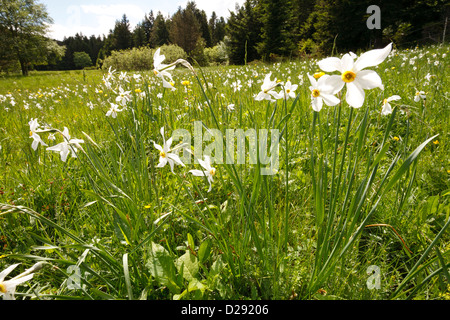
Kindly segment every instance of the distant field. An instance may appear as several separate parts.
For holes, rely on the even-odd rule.
[[[16,298],[53,299],[450,299],[450,222],[449,45],[392,52],[380,65],[366,68],[377,71],[385,87],[366,90],[362,108],[350,108],[344,95],[335,94],[342,102],[315,112],[311,106],[312,93],[308,76],[321,71],[316,60],[295,61],[272,64],[195,68],[196,75],[180,64],[172,71],[174,90],[165,87],[153,71],[120,73],[97,70],[57,72],[32,72],[30,76],[0,76],[0,270],[20,261],[23,270],[40,260],[47,265],[26,283],[17,287]],[[257,142],[264,141],[261,129],[268,130],[267,145],[256,144],[262,151],[251,154],[252,141],[244,137],[243,163],[228,164],[225,151],[222,158],[218,157],[235,136],[226,137],[226,129],[257,133]],[[297,86],[286,99],[256,101],[257,94],[282,93],[288,81]],[[175,136],[170,147],[167,142],[174,132],[190,133],[189,147],[172,150],[180,141]],[[260,174],[269,163],[263,153],[278,156],[270,174]],[[392,113],[382,114],[384,99],[395,95],[401,99],[391,101]],[[279,86],[265,90],[261,87],[270,71],[270,78]],[[209,150],[216,161],[205,167],[202,161]],[[267,149],[275,140],[272,132],[279,132],[279,149]],[[234,140],[231,152],[239,151],[238,140]],[[162,158],[171,160],[162,166]]]

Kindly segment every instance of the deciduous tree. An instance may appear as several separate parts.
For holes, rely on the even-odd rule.
[[[7,57],[13,63],[19,61],[23,75],[28,75],[29,70],[32,65],[46,63],[48,54],[51,47],[50,40],[46,36],[49,25],[52,21],[46,10],[45,5],[36,3],[34,0],[0,0],[0,56]]]

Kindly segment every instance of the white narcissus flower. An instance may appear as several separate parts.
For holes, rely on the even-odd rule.
[[[172,139],[172,137],[170,138],[166,141],[164,135],[164,127],[160,128],[160,132],[163,138],[163,146],[160,146],[160,145],[153,142],[156,149],[160,151],[159,163],[156,167],[160,168],[165,166],[168,162],[169,164],[172,172],[173,174],[173,168],[175,163],[181,165],[181,166],[185,166],[184,164],[176,153],[172,153],[175,152],[186,145],[182,144],[178,145],[175,148],[171,149]]]
[[[130,101],[131,100],[130,93],[132,91],[126,91],[121,87],[119,87],[119,93],[117,97],[116,98],[116,102],[117,102],[123,106],[126,106],[126,103]]]
[[[226,106],[227,110],[231,112],[232,111],[235,109],[235,104],[230,104]]]
[[[0,294],[3,298],[3,300],[15,300],[14,294],[17,286],[31,279],[36,271],[42,268],[43,262],[38,262],[30,268],[24,272],[13,278],[9,280],[4,280],[7,275],[20,264],[14,264],[10,266],[4,270],[0,273]]]
[[[414,98],[415,103],[416,102],[419,102],[421,99],[424,100],[426,99],[426,95],[424,91],[416,91]]]
[[[275,78],[272,82],[272,80],[270,80],[271,75],[271,71],[269,74],[267,74],[262,85],[261,86],[261,90],[255,98],[255,100],[260,101],[264,100],[275,101],[274,99],[280,99],[284,97],[277,92],[273,90],[278,84]]]
[[[168,71],[172,70],[174,69],[176,65],[167,65],[162,63],[165,59],[165,55],[161,55],[160,52],[160,48],[159,48],[155,51],[153,59],[154,68],[153,71],[156,76],[162,78],[164,81],[166,76],[171,81],[169,82],[173,82],[172,76],[171,75]]]
[[[289,99],[290,98],[294,98],[296,97],[295,92],[296,89],[297,91],[298,85],[294,84],[293,85],[289,79],[285,84],[284,83],[283,89],[280,93],[280,95],[282,95],[285,100]]]
[[[389,102],[402,99],[401,98],[401,97],[397,95],[394,95],[390,97],[383,100],[382,111],[381,110],[382,115],[387,115],[392,113],[392,108]]]
[[[361,107],[364,102],[365,96],[364,90],[376,88],[384,89],[381,79],[375,71],[371,70],[364,70],[365,68],[375,66],[384,61],[391,51],[392,47],[392,42],[383,49],[375,49],[364,53],[355,60],[355,54],[345,54],[341,59],[334,57],[326,58],[318,62],[319,67],[326,72],[338,71],[342,75],[331,75],[328,79],[329,84],[338,92],[346,85],[347,90],[345,99],[350,106],[356,108]]]
[[[238,80],[232,83],[231,85],[234,91],[234,92],[239,91],[240,91],[241,87],[242,87],[241,82],[239,79]]]
[[[199,164],[206,170],[190,170],[189,172],[196,176],[206,177],[208,182],[209,182],[209,187],[208,192],[210,192],[212,188],[213,177],[216,173],[216,169],[213,167],[211,167],[210,157],[205,155],[204,157],[204,161],[200,159],[198,159]]]
[[[174,82],[172,80],[168,81],[166,79],[162,78],[163,86],[164,88],[171,89],[173,91],[177,89],[174,86]]]
[[[44,146],[47,146],[47,144],[43,142],[39,135],[37,134],[39,126],[37,119],[33,119],[33,117],[28,123],[30,127],[30,138],[34,139],[33,140],[32,145],[33,150],[36,150],[39,144],[39,143]]]
[[[126,81],[124,82],[129,82],[127,74],[127,72],[121,72],[119,76],[119,80]]]
[[[123,111],[123,109],[119,109],[119,106],[117,104],[111,103],[110,102],[111,106],[110,109],[107,111],[106,116],[111,116],[112,118],[116,118],[117,116],[117,112],[119,112]]]
[[[311,101],[312,107],[314,111],[318,112],[322,109],[323,103],[329,106],[334,106],[340,102],[340,99],[333,95],[334,88],[327,84],[327,79],[331,76],[327,75],[321,75],[317,81],[314,76],[308,75],[311,85],[309,88],[311,93]]]
[[[154,67],[153,71],[156,76],[162,79],[163,87],[173,90],[177,89],[174,86],[174,82],[171,75],[168,71],[172,70],[179,64],[183,65],[195,74],[195,70],[189,62],[183,59],[179,59],[169,65],[161,63],[165,60],[165,56],[160,54],[160,47],[155,51],[153,59]]]
[[[84,143],[84,140],[78,139],[71,139],[69,132],[67,127],[64,127],[64,131],[62,133],[60,132],[63,136],[64,137],[64,141],[54,146],[46,148],[48,149],[46,150],[52,151],[59,152],[62,161],[65,162],[70,151],[72,152],[72,157],[75,158],[77,157],[76,153],[78,147],[78,149],[82,149],[82,148],[79,143]]]

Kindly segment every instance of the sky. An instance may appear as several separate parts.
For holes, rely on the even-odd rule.
[[[59,40],[80,33],[88,37],[92,35],[99,36],[108,35],[110,29],[114,29],[115,21],[121,19],[125,13],[130,23],[131,30],[133,30],[137,23],[141,22],[146,14],[153,10],[154,16],[160,11],[165,16],[172,16],[180,6],[184,8],[189,0],[115,0],[111,1],[103,0],[90,1],[84,0],[73,0],[69,1],[53,0],[39,0],[35,2],[44,4],[54,24],[50,25],[48,36],[54,39]],[[198,9],[204,10],[209,19],[214,10],[219,18],[221,16],[227,19],[229,15],[229,10],[234,11],[236,3],[242,5],[246,0],[195,0]]]

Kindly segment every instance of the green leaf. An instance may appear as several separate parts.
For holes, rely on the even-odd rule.
[[[385,193],[391,189],[400,178],[408,169],[428,143],[438,136],[439,135],[435,135],[424,142],[411,153],[411,154],[404,162],[386,187],[384,191],[384,193]]]
[[[196,291],[196,290],[200,290],[202,294],[204,293],[207,287],[201,282],[197,279],[193,279],[193,280],[189,282],[188,289],[189,292]]]
[[[147,261],[146,266],[151,274],[155,279],[160,284],[168,287],[171,292],[176,293],[180,293],[180,285],[177,284],[176,270],[173,258],[165,248],[158,244],[152,242],[149,251],[149,257]]]
[[[126,252],[123,256],[123,264],[125,280],[129,300],[133,300],[133,296],[130,278],[128,264],[128,255]]]
[[[185,254],[180,257],[176,260],[176,266],[179,272],[182,272],[183,274],[184,279],[190,282],[191,281],[196,278],[199,270],[199,266],[197,257],[195,257],[188,249]]]
[[[193,250],[195,249],[195,244],[192,236],[189,232],[187,235],[188,244],[192,251]]]
[[[208,259],[211,252],[211,247],[212,247],[211,243],[207,238],[200,246],[200,247],[198,251],[198,256],[200,263],[203,263]]]

